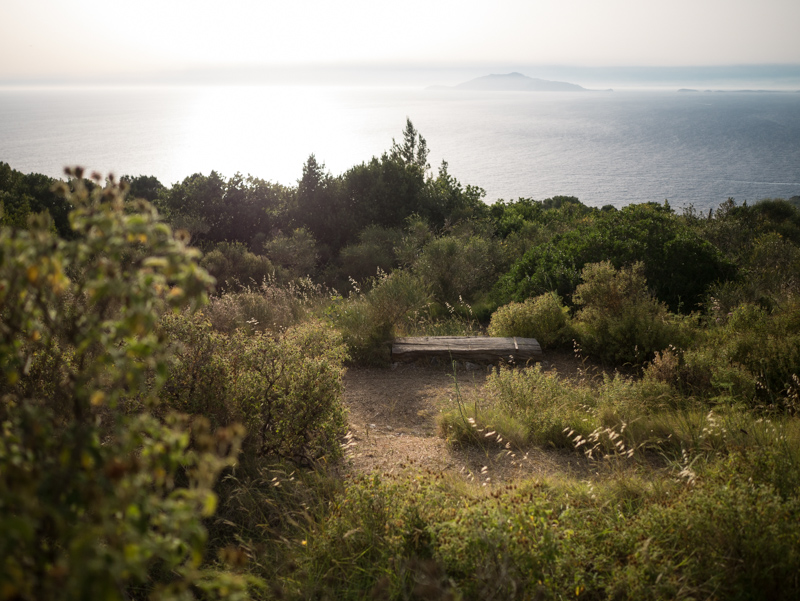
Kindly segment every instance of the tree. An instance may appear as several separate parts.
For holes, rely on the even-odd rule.
[[[390,156],[393,160],[398,160],[408,166],[412,165],[420,169],[424,172],[430,167],[427,161],[429,151],[428,150],[426,141],[418,132],[414,127],[410,119],[407,116],[406,126],[403,133],[403,143],[401,147],[393,138]]]

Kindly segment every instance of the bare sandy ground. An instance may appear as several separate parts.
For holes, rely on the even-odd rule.
[[[536,449],[516,450],[513,456],[495,447],[480,448],[451,445],[439,435],[437,429],[437,414],[456,406],[456,383],[464,404],[481,403],[485,396],[486,368],[459,371],[455,374],[444,365],[436,366],[417,363],[396,366],[392,369],[350,369],[345,376],[345,402],[348,408],[351,434],[347,457],[350,467],[357,472],[392,472],[409,468],[459,474],[468,479],[489,483],[559,474],[579,476],[592,470],[582,455],[574,452]],[[549,355],[544,364],[545,369],[555,369],[565,377],[574,377],[581,364],[569,354]]]

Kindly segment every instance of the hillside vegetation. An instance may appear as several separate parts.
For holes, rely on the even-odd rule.
[[[675,212],[668,203],[592,208],[569,196],[484,203],[482,189],[458,183],[443,166],[431,172],[426,143],[409,121],[401,139],[384,154],[334,177],[312,155],[297,186],[286,187],[243,175],[195,174],[167,188],[151,176],[105,178],[73,168],[64,182],[0,167],[0,599],[786,599],[800,597],[800,209],[783,199],[738,204],[730,198],[708,213]],[[472,447],[510,463],[534,448],[572,454],[591,474],[492,482],[485,473],[460,477],[399,466],[390,473],[355,473],[348,468],[348,417],[343,401],[343,375],[348,366],[389,366],[389,340],[398,335],[486,335],[537,337],[546,352],[573,352],[585,367],[569,379],[538,365],[500,365],[489,375],[479,401],[462,402],[455,365],[453,401],[441,407],[438,432],[450,445]]]

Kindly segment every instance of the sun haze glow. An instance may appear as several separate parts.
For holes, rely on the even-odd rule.
[[[5,0],[0,30],[0,82],[74,79],[129,74],[147,74],[224,67],[363,64],[448,65],[482,64],[605,65],[665,65],[800,64],[800,46],[796,40],[796,26],[800,21],[800,2],[793,0],[677,0],[670,2],[643,2],[639,0],[498,0],[492,3],[474,0],[387,0],[379,3],[372,0],[295,0],[291,1],[233,0],[223,3],[204,0],[141,0],[137,1],[77,0],[67,3],[56,0]]]

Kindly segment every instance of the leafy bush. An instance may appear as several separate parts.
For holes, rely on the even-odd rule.
[[[608,262],[587,265],[582,272],[583,283],[576,288],[574,299],[580,308],[575,317],[575,327],[582,347],[589,355],[614,364],[629,364],[638,365],[651,359],[656,351],[662,350],[671,344],[680,345],[682,336],[678,325],[670,316],[665,306],[649,294],[641,263],[618,271]]]
[[[227,425],[233,421],[227,402],[230,396],[230,375],[228,371],[227,337],[214,330],[211,323],[202,312],[194,314],[165,314],[160,325],[164,336],[171,341],[172,353],[170,357],[168,374],[165,384],[158,393],[164,407],[192,415],[201,415],[209,419],[214,427]]]
[[[402,232],[398,229],[391,229],[373,225],[366,228],[359,233],[358,244],[349,245],[342,249],[338,261],[339,265],[337,281],[346,281],[351,278],[359,282],[365,282],[366,278],[374,277],[378,271],[389,272],[396,264],[394,249],[402,240]]]
[[[348,299],[335,300],[335,304],[328,309],[328,314],[334,324],[342,333],[350,358],[353,362],[371,365],[381,365],[389,362],[389,341],[395,337],[395,330],[404,321],[413,318],[416,313],[428,306],[430,299],[425,286],[419,279],[406,271],[397,270],[391,274],[379,277],[374,287],[366,293],[357,292]]]
[[[200,263],[216,280],[220,289],[233,289],[253,283],[258,284],[275,275],[275,268],[267,257],[255,254],[249,251],[243,243],[235,242],[236,243],[221,242],[216,245],[213,250],[205,254]]]
[[[735,280],[717,284],[709,289],[708,310],[716,318],[723,322],[731,312],[741,304],[754,303],[769,309],[773,309],[795,296],[800,289],[800,248],[775,232],[756,237],[745,252],[740,249],[741,259],[740,277]]]
[[[494,280],[496,265],[498,263],[497,250],[490,239],[476,235],[464,237],[450,235],[437,238],[425,245],[420,256],[413,267],[413,272],[430,288],[437,302],[455,304],[461,298],[472,300],[475,294],[482,290],[488,290]]]
[[[512,302],[498,309],[492,316],[488,331],[491,336],[535,338],[545,348],[561,345],[569,341],[571,337],[568,310],[561,302],[560,298],[555,293],[549,293],[527,300],[523,303]]]
[[[495,294],[501,302],[519,301],[553,290],[566,299],[573,293],[580,280],[578,275],[585,265],[601,261],[609,261],[618,269],[638,262],[657,299],[667,304],[672,311],[691,312],[703,301],[710,286],[716,282],[732,279],[736,269],[715,247],[672,213],[670,207],[650,203],[628,206],[621,210],[596,212],[589,218],[574,222],[573,227],[528,250],[496,284]]]
[[[76,238],[68,241],[53,235],[47,215],[32,219],[29,231],[0,230],[0,363],[2,373],[0,415],[0,532],[0,590],[6,598],[66,599],[85,598],[126,599],[135,591],[161,599],[190,598],[201,589],[224,597],[242,593],[245,582],[233,576],[223,578],[200,570],[206,533],[201,520],[213,513],[216,500],[211,488],[220,471],[236,456],[241,432],[222,428],[212,435],[206,420],[168,416],[161,422],[139,408],[151,404],[166,374],[169,351],[155,327],[160,307],[198,306],[212,280],[195,262],[196,254],[184,247],[145,202],[126,207],[123,191],[112,183],[87,192],[76,169],[72,192],[61,186],[67,202],[76,207],[70,217]],[[29,371],[34,357],[47,356],[48,369]],[[42,374],[59,374],[58,384],[34,381]]]
[[[407,473],[395,476],[360,478],[352,483],[317,530],[310,532],[300,564],[301,577],[294,580],[303,587],[296,595],[302,597],[316,595],[347,599],[370,597],[441,599],[446,598],[487,599],[538,598],[557,586],[554,569],[563,549],[558,516],[552,514],[542,494],[518,494],[511,490],[491,496],[456,486],[441,476],[422,479]]]
[[[704,354],[714,359],[711,369],[713,387],[717,390],[736,394],[741,400],[797,411],[788,404],[790,390],[794,387],[793,378],[800,370],[800,303],[793,301],[772,312],[751,304],[742,305],[735,310],[723,326],[710,332]],[[691,354],[686,357],[686,362],[691,366],[695,364],[697,355]],[[745,389],[739,384],[749,382]]]
[[[286,281],[296,278],[307,277],[315,272],[320,255],[316,241],[311,232],[303,228],[294,229],[288,236],[281,232],[271,239],[263,243],[263,252],[273,264],[281,267],[281,281]]]
[[[767,599],[795,597],[800,591],[797,570],[800,559],[796,542],[799,507],[796,498],[784,502],[771,488],[731,479],[730,470],[723,470],[730,479],[708,483],[672,502],[649,506],[627,524],[626,532],[617,534],[615,544],[617,557],[627,554],[634,559],[614,569],[608,583],[608,593],[615,598],[643,599],[687,599],[692,598]]]
[[[203,312],[216,330],[230,334],[235,330],[242,328],[249,331],[262,330],[279,331],[297,323],[318,304],[324,301],[323,289],[304,277],[282,285],[270,278],[257,285],[247,285],[236,291],[230,291],[212,298]]]
[[[232,365],[230,393],[235,414],[248,428],[250,442],[259,454],[287,458],[299,463],[307,463],[324,456],[331,460],[341,457],[340,445],[346,432],[345,412],[342,401],[343,362],[346,356],[340,336],[329,327],[311,322],[290,328],[281,334],[257,332],[251,335],[240,330],[232,337],[229,360]]]
[[[259,455],[287,459],[300,463],[310,463],[322,456],[336,460],[341,454],[340,445],[345,433],[345,412],[341,401],[343,368],[345,349],[338,334],[329,327],[315,322],[309,322],[278,332],[238,329],[229,335],[215,330],[201,312],[196,315],[166,316],[162,325],[164,331],[174,342],[174,353],[161,397],[169,408],[210,417],[216,426],[239,422],[246,426],[248,434],[245,444]]]

